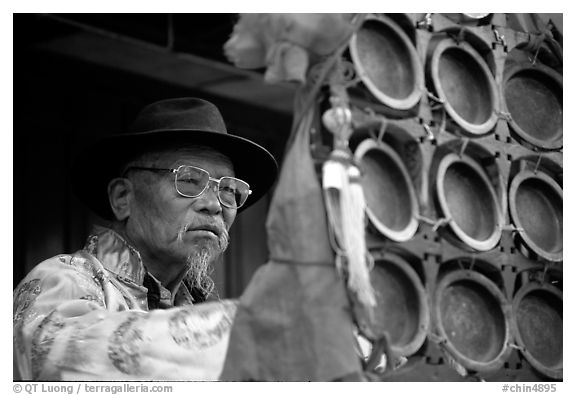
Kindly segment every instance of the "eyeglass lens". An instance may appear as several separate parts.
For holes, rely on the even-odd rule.
[[[176,173],[176,187],[179,193],[188,197],[197,197],[203,192],[209,182],[210,176],[206,170],[191,166],[181,166]],[[232,177],[221,177],[218,187],[218,196],[221,203],[225,206],[231,208],[239,208],[244,204],[249,194],[249,185],[243,181]]]

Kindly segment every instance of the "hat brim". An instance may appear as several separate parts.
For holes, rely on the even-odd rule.
[[[113,214],[110,207],[107,190],[109,181],[118,176],[121,169],[126,163],[142,153],[167,145],[199,145],[211,147],[225,155],[230,159],[234,167],[235,176],[247,182],[252,192],[245,204],[237,211],[241,212],[256,202],[267,193],[275,181],[278,173],[278,167],[275,159],[266,149],[251,141],[239,136],[202,130],[180,129],[156,130],[143,133],[136,133],[116,135],[105,138],[85,149],[77,158],[72,167],[72,186],[74,191],[83,203],[104,219],[113,219]]]

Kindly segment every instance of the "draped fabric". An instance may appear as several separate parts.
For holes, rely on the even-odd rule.
[[[548,28],[548,24],[553,25],[562,35],[563,31],[563,21],[562,14],[530,13],[509,13],[511,14],[506,14],[508,27],[512,28],[512,29],[529,33],[544,33]]]
[[[351,20],[353,14],[325,13],[299,13],[295,14],[285,13],[268,14],[264,13],[254,14],[241,14],[230,38],[224,46],[224,51],[229,61],[239,68],[254,69],[266,67],[264,78],[267,82],[274,83],[284,81],[293,81],[305,83],[308,66],[314,64],[320,59],[332,53],[351,34],[352,28]]]
[[[335,270],[333,253],[329,241],[321,188],[309,150],[309,133],[314,121],[315,107],[302,108],[308,97],[303,88],[298,93],[295,118],[303,120],[295,126],[293,142],[286,155],[267,220],[270,261],[258,270],[240,299],[221,379],[225,380],[286,381],[328,381],[351,377],[362,377],[361,365],[354,348],[353,322],[344,284]]]

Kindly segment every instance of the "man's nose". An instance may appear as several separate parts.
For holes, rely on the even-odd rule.
[[[207,212],[211,214],[216,214],[222,211],[222,207],[218,196],[218,192],[219,186],[216,182],[210,181],[208,185],[202,194],[196,199],[195,205],[201,211]]]

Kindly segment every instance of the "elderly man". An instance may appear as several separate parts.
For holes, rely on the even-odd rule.
[[[108,380],[151,379],[218,380],[225,358],[231,326],[236,309],[233,301],[212,301],[203,303],[215,287],[209,276],[209,266],[227,247],[229,230],[238,212],[258,200],[270,187],[276,178],[277,168],[274,158],[263,148],[243,138],[228,134],[219,111],[210,103],[199,99],[185,98],[161,101],[146,107],[133,123],[130,133],[110,137],[89,148],[75,164],[72,179],[77,195],[96,213],[111,220],[110,228],[99,227],[90,235],[84,248],[76,253],[59,255],[37,265],[14,290],[14,365],[16,377],[35,380]]]

